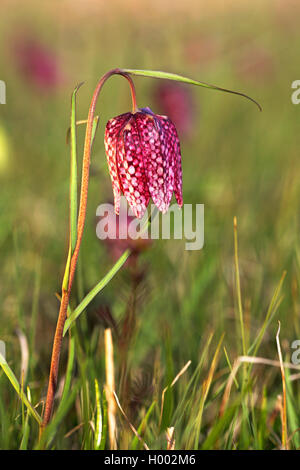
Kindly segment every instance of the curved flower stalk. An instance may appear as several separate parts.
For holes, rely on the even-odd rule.
[[[57,381],[61,346],[69,303],[80,248],[85,224],[87,204],[91,150],[96,129],[95,109],[99,94],[105,82],[113,75],[121,75],[129,82],[132,100],[132,112],[109,121],[106,131],[105,144],[108,155],[109,168],[112,178],[116,208],[118,212],[118,200],[122,190],[137,217],[141,217],[145,211],[151,196],[156,205],[162,212],[166,212],[169,206],[173,191],[180,206],[182,205],[181,172],[181,156],[178,136],[174,125],[167,117],[155,115],[149,108],[137,109],[135,90],[131,75],[136,75],[180,81],[204,87],[241,95],[255,102],[260,109],[260,105],[246,95],[193,80],[177,75],[162,72],[122,69],[113,69],[104,75],[99,81],[94,92],[90,105],[87,122],[83,156],[82,175],[79,207],[77,216],[77,209],[76,130],[75,112],[71,116],[71,167],[70,190],[70,237],[69,252],[62,287],[61,301],[53,345],[47,395],[41,431],[50,422]],[[71,323],[71,316],[74,320],[107,282],[99,282],[75,310],[68,320],[68,328]],[[115,266],[107,276],[109,281],[129,256],[130,252],[122,255],[122,262],[118,261]],[[72,111],[74,111],[74,101],[78,86],[73,93],[72,102]]]

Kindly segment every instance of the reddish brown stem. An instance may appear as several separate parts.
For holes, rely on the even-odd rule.
[[[121,75],[127,79],[129,83],[131,91],[133,112],[137,110],[135,90],[133,82],[130,76],[118,69],[114,69],[105,74],[98,83],[93,95],[90,106],[89,111],[86,130],[83,159],[82,176],[79,209],[77,227],[77,238],[74,250],[70,262],[68,289],[63,290],[53,345],[47,395],[44,414],[43,418],[42,429],[49,423],[52,412],[54,399],[57,383],[60,355],[63,333],[72,286],[75,274],[78,257],[84,229],[86,215],[88,191],[90,159],[91,152],[93,123],[95,114],[95,109],[98,97],[104,83],[113,75]]]

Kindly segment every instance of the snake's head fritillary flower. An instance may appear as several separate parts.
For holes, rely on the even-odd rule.
[[[48,92],[53,90],[62,82],[62,73],[58,63],[57,57],[53,51],[34,38],[25,34],[15,39],[13,53],[17,68],[25,79],[37,89]]]
[[[163,213],[167,212],[174,191],[178,205],[181,207],[183,203],[182,196],[182,177],[180,144],[175,126],[168,117],[154,114],[149,108],[143,108],[134,113],[125,113],[108,121],[105,133],[105,147],[114,195],[115,212],[119,214],[120,197],[123,193],[136,217],[141,218],[144,214],[151,198],[159,210]]]

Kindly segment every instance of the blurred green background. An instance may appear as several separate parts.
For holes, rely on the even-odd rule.
[[[7,85],[7,105],[0,105],[0,242],[1,258],[0,281],[0,338],[6,342],[8,361],[17,374],[20,369],[20,350],[16,329],[21,329],[29,338],[32,325],[32,314],[37,311],[37,325],[32,353],[36,359],[35,383],[31,380],[32,389],[45,391],[51,346],[58,309],[55,292],[59,292],[67,252],[69,163],[69,148],[66,143],[66,132],[69,125],[70,97],[76,83],[85,82],[78,94],[78,119],[86,119],[92,93],[99,77],[111,68],[120,67],[169,71],[247,93],[259,101],[263,108],[262,114],[249,102],[238,97],[200,88],[179,87],[178,98],[184,102],[182,119],[187,127],[182,133],[178,123],[182,152],[184,202],[205,204],[205,245],[201,251],[184,251],[184,241],[158,241],[138,260],[144,279],[138,305],[138,333],[130,350],[130,360],[136,369],[148,366],[164,347],[165,338],[169,337],[173,356],[175,373],[190,359],[195,364],[210,331],[215,331],[214,342],[225,332],[224,342],[232,360],[241,352],[240,332],[236,314],[233,253],[233,217],[237,215],[242,295],[247,335],[254,341],[275,288],[284,270],[288,272],[283,287],[283,301],[265,336],[259,355],[277,360],[275,336],[278,318],[282,323],[281,338],[284,356],[290,357],[292,341],[300,337],[299,320],[299,200],[300,196],[299,123],[300,108],[291,102],[291,83],[299,77],[299,5],[294,1],[178,1],[67,1],[2,1],[0,23],[0,77]],[[121,77],[115,77],[106,84],[97,106],[100,119],[92,161],[87,223],[82,248],[82,267],[85,293],[107,272],[113,261],[105,244],[96,238],[96,206],[113,198],[103,145],[104,128],[107,120],[130,109],[130,94],[126,83]],[[96,310],[108,305],[117,321],[123,318],[130,281],[125,268],[93,302],[87,313],[88,331],[101,327]],[[165,112],[157,80],[135,77],[139,107],[150,106],[154,112]],[[78,132],[81,153],[85,129],[82,125]]]

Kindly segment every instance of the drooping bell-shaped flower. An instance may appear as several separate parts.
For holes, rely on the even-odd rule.
[[[144,108],[132,113],[126,113],[109,120],[106,126],[105,137],[105,147],[114,194],[115,212],[119,213],[121,193],[125,196],[135,216],[141,218],[145,212],[151,197],[159,210],[163,213],[167,212],[174,191],[178,205],[181,207],[183,203],[182,196],[182,177],[180,143],[175,126],[169,118],[165,116],[156,115],[148,108]]]

